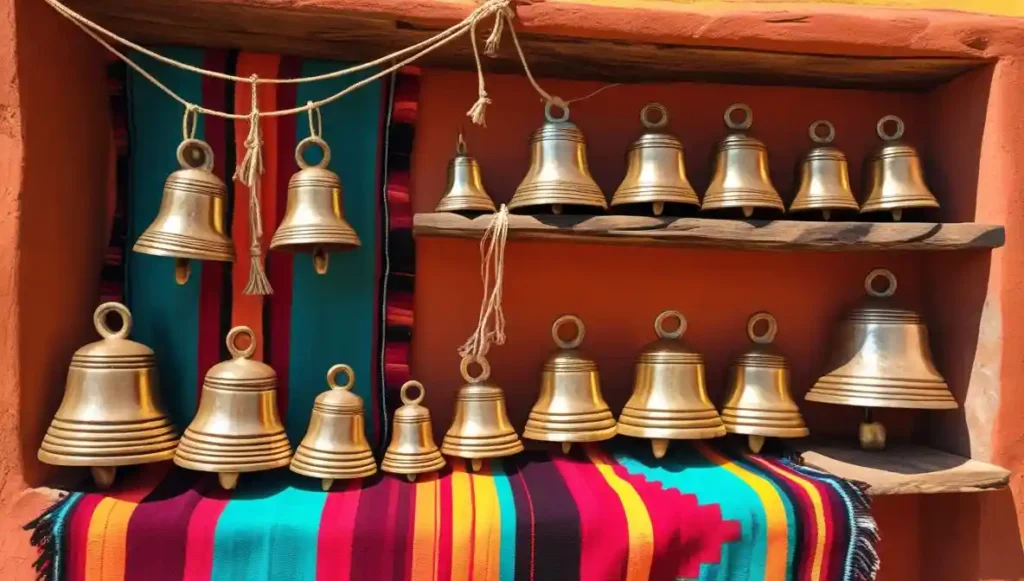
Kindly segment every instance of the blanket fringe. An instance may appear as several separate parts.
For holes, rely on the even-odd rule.
[[[38,550],[39,556],[33,564],[37,581],[57,581],[55,577],[57,566],[56,562],[59,557],[57,549],[58,535],[55,526],[58,520],[58,516],[71,500],[74,495],[70,494],[65,494],[36,518],[23,526],[23,530],[31,531],[30,544]]]

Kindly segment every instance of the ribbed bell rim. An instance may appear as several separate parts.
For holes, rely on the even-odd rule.
[[[680,339],[660,339],[647,345],[638,356],[638,362],[642,363],[665,364],[679,364],[702,365],[704,361],[702,354],[691,350]]]
[[[353,415],[362,413],[364,406],[362,398],[348,390],[342,389],[335,389],[322,393],[316,397],[312,408],[317,411],[339,414]]]
[[[677,138],[669,134],[659,133],[645,133],[630,146],[630,151],[635,149],[644,148],[666,148],[682,150],[682,144]]]
[[[329,169],[318,167],[308,167],[298,171],[292,175],[289,181],[289,189],[294,189],[309,186],[314,186],[332,188],[341,188],[342,186],[339,176]]]
[[[738,357],[735,361],[736,367],[742,367],[746,366],[751,367],[774,368],[784,369],[787,367],[785,357],[764,351],[750,351]]]
[[[744,133],[731,133],[724,138],[717,146],[718,151],[733,149],[756,149],[767,150],[765,144],[761,141]]]
[[[829,160],[846,162],[847,158],[840,150],[833,147],[817,147],[808,152],[805,158],[807,160]]]
[[[571,371],[596,371],[597,367],[594,361],[585,357],[577,350],[572,349],[570,350],[563,350],[556,353],[547,360],[544,366],[544,371],[570,372]]]
[[[193,168],[176,170],[167,177],[164,189],[177,189],[205,195],[218,196],[226,196],[226,187],[223,181],[210,171]]]
[[[565,122],[548,122],[543,125],[532,134],[531,140],[531,144],[540,141],[553,140],[574,141],[572,142],[586,143],[583,134],[575,124],[567,121]]]
[[[911,157],[918,158],[918,151],[912,146],[899,143],[892,143],[884,146],[872,153],[868,160],[874,160],[886,158]]]

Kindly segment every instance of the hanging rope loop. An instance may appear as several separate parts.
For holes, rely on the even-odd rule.
[[[251,96],[249,118],[249,132],[244,143],[246,150],[244,157],[237,167],[234,177],[246,185],[249,193],[250,270],[248,283],[243,290],[244,295],[268,295],[274,293],[264,268],[262,256],[262,244],[263,228],[261,212],[260,179],[264,171],[262,156],[263,143],[261,134],[260,113],[258,105],[258,93],[259,77],[254,73],[249,79],[251,87]]]

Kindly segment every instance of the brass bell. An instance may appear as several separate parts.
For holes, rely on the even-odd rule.
[[[799,175],[799,188],[789,208],[790,213],[813,211],[821,211],[825,220],[829,220],[832,211],[852,210],[857,212],[860,208],[851,189],[847,159],[842,151],[830,145],[835,138],[835,128],[829,121],[819,120],[810,125],[809,134],[812,141],[818,145],[812,148],[802,160]],[[825,136],[820,134],[822,127],[826,132]]]
[[[445,466],[445,461],[433,439],[430,412],[426,407],[420,405],[425,395],[425,390],[421,382],[411,380],[402,385],[400,394],[403,405],[395,411],[393,419],[393,435],[382,462],[381,469],[386,472],[396,474],[404,474],[410,482],[415,480],[417,475],[437,471]],[[414,399],[409,399],[408,390],[414,387],[419,389],[419,395]]]
[[[794,438],[807,436],[808,432],[797,405],[791,397],[789,372],[785,358],[770,351],[768,347],[773,341],[777,333],[777,322],[771,314],[763,312],[754,314],[748,321],[746,333],[755,346],[735,360],[730,369],[729,392],[721,413],[727,432],[748,435],[751,450],[756,453],[760,451],[765,437]],[[766,323],[765,331],[759,334],[756,330],[761,322]]]
[[[233,262],[234,250],[225,228],[226,185],[212,172],[214,161],[213,151],[206,142],[195,139],[187,139],[178,146],[176,155],[181,168],[169,175],[165,183],[160,209],[155,219],[137,240],[133,248],[135,252],[175,258],[175,277],[178,284],[186,284],[190,274],[189,259]]]
[[[297,448],[289,466],[292,471],[303,475],[321,479],[323,491],[329,491],[335,479],[350,479],[367,477],[376,473],[377,466],[365,435],[363,408],[363,399],[351,392],[354,382],[354,372],[349,365],[340,364],[332,366],[326,375],[330,390],[316,396],[307,433]],[[348,378],[343,385],[337,382],[337,375],[343,372]]]
[[[504,393],[500,387],[489,381],[490,365],[483,356],[462,358],[461,373],[467,384],[461,387],[457,393],[453,422],[442,442],[441,452],[448,456],[470,459],[474,470],[479,470],[483,459],[504,457],[516,454],[523,450],[523,446],[507,415]],[[474,361],[481,367],[481,373],[475,377],[470,374],[469,367]]]
[[[476,159],[467,154],[467,148],[461,130],[458,135],[455,157],[449,162],[447,173],[448,178],[445,193],[434,210],[438,212],[496,212],[496,206],[484,188],[479,164]]]
[[[745,133],[752,125],[753,114],[749,106],[737,103],[727,108],[724,115],[725,124],[732,131],[718,144],[713,164],[713,174],[703,199],[702,210],[741,208],[745,217],[751,217],[755,208],[765,208],[785,212],[785,207],[770,179],[767,148],[763,142]],[[736,110],[744,113],[743,121],[736,121],[731,117]]]
[[[879,120],[876,126],[876,131],[884,144],[865,161],[865,187],[867,194],[860,211],[862,213],[889,211],[895,221],[901,220],[903,209],[916,208],[938,208],[940,205],[926,184],[919,156],[915,148],[899,141],[904,132],[904,123],[898,116],[888,115]],[[889,134],[885,128],[889,122],[895,123],[895,130]]]
[[[214,365],[206,374],[197,413],[181,439],[174,460],[177,465],[192,470],[217,473],[220,484],[224,489],[234,489],[237,484],[239,473],[261,471],[287,466],[292,456],[292,450],[278,412],[275,393],[277,382],[276,373],[270,366],[250,359],[256,350],[255,335],[249,327],[237,326],[228,333],[226,343],[232,359]],[[241,350],[236,344],[236,340],[243,335],[249,337],[249,345]]]
[[[301,169],[290,177],[287,202],[284,216],[270,243],[270,249],[312,253],[314,267],[317,274],[326,274],[329,264],[329,252],[352,249],[361,246],[358,235],[344,217],[342,187],[339,176],[327,168],[331,158],[329,146],[321,138],[313,136],[304,139],[296,146],[295,159]],[[312,167],[304,160],[304,153],[310,146],[318,146],[323,152],[321,161]]]
[[[94,481],[99,488],[106,489],[113,483],[117,466],[142,464],[172,459],[179,435],[167,416],[160,401],[154,352],[144,345],[128,340],[133,320],[128,309],[122,304],[110,302],[98,306],[93,317],[94,324],[102,339],[79,348],[73,356],[69,367],[63,399],[38,451],[39,460],[50,465],[90,467]],[[119,314],[122,320],[121,328],[115,332],[107,324],[105,318],[111,311]]]
[[[552,325],[552,337],[559,350],[553,353],[544,364],[539,396],[529,415],[523,435],[527,439],[562,443],[563,452],[568,452],[573,442],[596,442],[612,438],[616,432],[616,421],[602,395],[597,367],[594,361],[586,357],[578,351],[585,334],[585,328],[582,321],[574,315],[562,315]],[[564,341],[557,332],[564,323],[574,323],[578,332],[572,341]]]
[[[627,155],[628,163],[625,177],[613,196],[610,207],[631,204],[653,204],[653,214],[658,216],[662,215],[665,203],[673,203],[700,206],[700,200],[686,177],[682,144],[674,135],[660,131],[668,125],[668,112],[662,104],[650,103],[641,110],[640,116],[641,124],[648,130],[632,144]],[[659,112],[660,118],[653,122],[649,117],[652,112]]]
[[[552,111],[554,103],[548,102],[545,106],[546,123],[532,134],[531,141],[531,163],[528,172],[516,190],[507,207],[511,210],[540,206],[550,206],[553,213],[560,214],[566,205],[608,209],[604,195],[592,177],[588,169],[584,136],[577,126],[569,121],[569,108],[565,105],[558,105],[564,113],[559,117],[554,117]]]
[[[869,298],[847,315],[839,327],[827,373],[820,378],[806,395],[808,401],[854,406],[923,409],[954,409],[958,406],[943,377],[935,368],[929,346],[927,329],[920,316],[915,312],[893,306],[891,298],[897,289],[897,279],[891,271],[877,268],[866,277],[864,286]],[[866,447],[884,447],[884,428],[880,424],[872,426],[869,419],[867,443],[861,438]],[[874,287],[879,278],[885,279],[887,286],[881,292]]]
[[[617,432],[622,435],[651,439],[654,456],[658,458],[664,457],[671,439],[704,439],[724,436],[726,432],[723,422],[707,394],[703,359],[702,355],[688,348],[680,339],[687,329],[686,318],[679,311],[664,311],[656,318],[654,326],[658,339],[644,347],[637,360],[632,394],[619,416]],[[671,318],[678,319],[679,327],[673,331],[666,330],[664,323]]]

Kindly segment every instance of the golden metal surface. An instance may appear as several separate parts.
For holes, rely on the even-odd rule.
[[[902,210],[910,208],[938,208],[939,204],[925,182],[920,158],[915,148],[899,141],[904,132],[904,123],[898,116],[888,115],[879,120],[876,127],[877,134],[883,140],[883,145],[865,160],[864,179],[866,196],[860,211],[864,213],[887,211],[892,213],[894,220],[900,220]],[[894,123],[896,128],[891,134],[884,129],[889,122]]]
[[[214,160],[213,151],[207,143],[196,139],[182,141],[177,150],[177,159],[181,168],[168,176],[164,188],[161,206],[155,219],[137,240],[133,248],[135,252],[176,258],[176,281],[183,285],[189,278],[189,260],[234,261],[234,252],[231,240],[226,234],[225,221],[226,186],[212,171]]]
[[[546,103],[545,108],[546,123],[532,134],[531,141],[531,165],[508,205],[510,210],[549,205],[554,213],[561,213],[563,206],[577,206],[608,209],[604,195],[590,174],[587,163],[585,138],[576,125],[568,121],[569,111],[567,107],[562,107],[563,115],[557,118],[552,115],[552,103]]]
[[[140,464],[168,460],[173,457],[179,434],[167,416],[160,400],[154,352],[144,345],[128,340],[132,325],[132,316],[123,304],[109,302],[101,305],[94,311],[93,322],[102,339],[84,346],[76,351],[69,366],[63,399],[44,437],[38,452],[39,461],[53,465],[91,467],[97,485],[103,488],[113,483],[116,466]],[[114,332],[107,324],[106,318],[109,313],[118,313],[122,322],[120,329]]]
[[[577,350],[584,338],[585,328],[582,321],[574,315],[564,315],[556,320],[552,326],[552,337],[559,350],[552,354],[544,365],[539,396],[529,415],[523,437],[527,439],[565,443],[602,441],[612,438],[616,432],[616,422],[601,393],[598,371],[595,363]],[[574,323],[578,333],[572,341],[565,341],[559,337],[558,330],[565,323]]]
[[[337,174],[327,168],[331,158],[329,146],[320,137],[306,137],[296,146],[295,159],[300,168],[289,180],[287,204],[284,216],[270,243],[270,249],[313,254],[315,271],[321,274],[327,273],[330,252],[348,250],[361,246],[358,235],[344,217],[342,184]],[[312,167],[305,161],[304,154],[307,149],[316,146],[323,152],[321,161]]]
[[[746,217],[750,217],[756,208],[765,208],[785,212],[785,207],[770,178],[767,149],[763,142],[745,133],[752,125],[753,115],[749,106],[737,103],[726,109],[724,116],[726,125],[731,131],[717,146],[713,167],[712,177],[703,199],[701,210],[712,210],[740,208]],[[733,121],[732,114],[737,111],[743,112],[743,121]]]
[[[484,187],[479,164],[476,159],[468,155],[463,135],[461,130],[458,135],[455,157],[449,162],[447,170],[447,185],[445,193],[434,210],[437,212],[496,212],[496,206]]]
[[[174,460],[181,467],[194,470],[219,473],[224,488],[233,488],[238,473],[268,470],[289,465],[292,450],[279,415],[276,402],[277,377],[273,368],[261,362],[250,360],[256,349],[255,335],[249,327],[239,326],[229,331],[226,341],[232,359],[216,364],[206,373],[197,414],[181,438]],[[242,336],[248,337],[250,343],[244,348],[237,347],[236,340]]]
[[[404,405],[394,412],[392,438],[381,465],[381,470],[391,473],[407,475],[412,481],[415,475],[437,471],[445,466],[445,461],[433,439],[431,422],[429,410],[420,404],[425,397],[425,389],[420,382],[413,380],[406,382],[401,389],[401,399]],[[408,397],[409,388],[419,388],[419,395],[415,399]]]
[[[772,352],[768,346],[773,342],[778,330],[776,319],[767,312],[755,313],[748,321],[746,333],[755,346],[736,359],[730,369],[729,392],[721,413],[722,419],[728,432],[748,435],[787,438],[803,437],[809,434],[798,407],[791,397],[789,371],[784,358]],[[757,333],[756,328],[762,323],[767,324],[764,333]],[[751,443],[754,448],[758,440],[754,439]]]
[[[522,451],[523,446],[507,415],[504,393],[501,388],[489,380],[491,366],[484,357],[464,357],[461,363],[461,372],[466,384],[457,391],[453,422],[442,441],[441,452],[448,456],[472,459],[496,458],[513,455]],[[475,362],[482,368],[478,376],[470,375],[469,366]]]
[[[667,449],[667,439],[704,439],[724,436],[727,432],[717,411],[707,395],[703,358],[701,354],[689,349],[680,339],[687,329],[686,318],[678,311],[664,311],[655,320],[654,327],[658,339],[645,347],[637,358],[633,391],[618,419],[617,434],[654,440],[653,449],[656,457],[661,457]],[[664,323],[674,317],[680,325],[674,332],[666,330]]]
[[[327,491],[335,479],[349,479],[367,477],[376,473],[377,466],[365,434],[363,399],[351,392],[355,382],[353,369],[349,365],[339,364],[331,367],[327,374],[327,383],[331,390],[316,396],[307,433],[297,448],[289,466],[293,472],[322,480]],[[343,372],[346,376],[345,384],[339,384],[336,377]]]
[[[789,208],[790,213],[813,211],[821,211],[825,220],[829,219],[832,211],[859,211],[859,206],[851,189],[847,159],[843,152],[829,145],[833,142],[835,135],[835,128],[829,121],[821,120],[810,124],[809,131],[810,139],[818,145],[811,148],[802,160],[798,182],[798,190]],[[820,129],[825,129],[826,135],[820,135]]]
[[[625,177],[613,196],[610,207],[632,204],[653,204],[654,215],[660,215],[666,203],[700,206],[699,198],[686,177],[682,144],[675,136],[662,131],[668,124],[668,112],[662,104],[650,103],[641,110],[640,117],[641,123],[647,130],[631,146],[627,155],[627,169]],[[652,113],[660,114],[656,121],[650,118]]]

